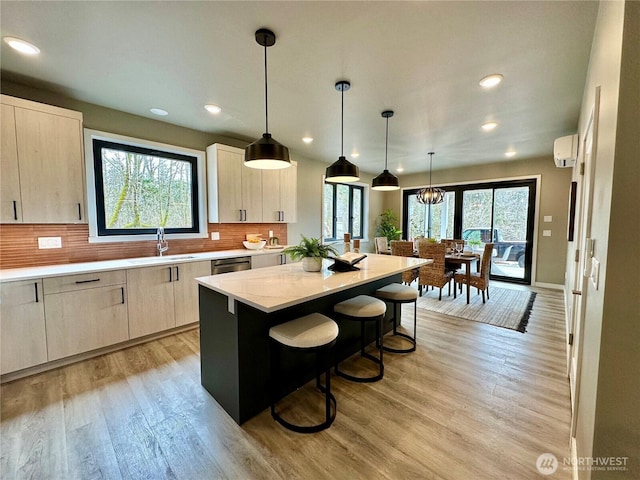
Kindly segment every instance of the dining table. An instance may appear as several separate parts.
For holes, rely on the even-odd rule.
[[[476,272],[479,272],[480,255],[476,254],[454,253],[449,253],[445,255],[445,264],[459,266],[465,264],[466,284],[466,291],[467,304],[471,303],[470,302],[470,289],[471,267],[471,263],[475,261],[476,263]]]

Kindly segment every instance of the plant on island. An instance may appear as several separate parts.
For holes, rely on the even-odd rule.
[[[284,249],[282,253],[289,255],[295,261],[302,259],[304,271],[319,271],[322,266],[322,258],[328,258],[330,254],[339,255],[336,249],[330,245],[323,245],[319,238],[308,238],[301,234],[302,240],[298,245],[288,247]]]

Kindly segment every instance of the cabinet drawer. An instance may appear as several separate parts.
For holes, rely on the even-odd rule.
[[[45,295],[99,287],[124,284],[126,281],[126,275],[124,270],[116,270],[114,271],[107,271],[48,278],[44,278],[44,291]]]
[[[107,286],[99,288],[92,288],[81,291],[46,295],[46,322],[48,357],[50,361],[122,342],[129,339],[127,315],[126,294],[126,286]]]

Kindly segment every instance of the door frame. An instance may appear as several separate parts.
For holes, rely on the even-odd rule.
[[[448,192],[455,192],[454,238],[461,238],[462,230],[462,195],[465,190],[497,189],[524,186],[529,187],[529,208],[527,222],[527,244],[525,248],[525,273],[523,278],[505,277],[491,274],[491,279],[518,284],[530,285],[534,283],[536,264],[537,237],[540,182],[540,175],[494,179],[489,179],[472,182],[461,182],[446,184],[442,184],[438,186]],[[409,187],[401,189],[401,220],[403,232],[408,232],[408,214],[406,208],[410,196],[415,194],[423,187]],[[492,200],[492,224],[489,228],[493,228],[493,210],[494,206]]]
[[[572,412],[571,429],[571,440],[576,436],[582,361],[582,350],[584,335],[584,325],[589,277],[588,273],[591,259],[590,248],[595,165],[597,158],[597,146],[600,100],[600,86],[595,90],[595,96],[589,120],[582,136],[582,161],[579,167],[583,171],[580,176],[578,198],[579,198],[577,215],[576,250],[579,259],[575,267],[571,292],[571,312],[569,320],[569,333],[573,336],[573,340],[568,349],[568,375],[570,383],[570,400]]]

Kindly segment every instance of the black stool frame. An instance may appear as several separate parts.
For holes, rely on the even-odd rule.
[[[409,341],[413,345],[409,348],[405,349],[398,349],[385,346],[381,346],[385,351],[393,353],[408,353],[416,351],[417,323],[417,299],[405,300],[400,300],[376,297],[386,302],[393,304],[393,330],[392,335],[401,337]],[[397,332],[397,326],[398,320],[396,317],[396,304],[405,304],[407,303],[414,303],[413,337],[405,333]]]
[[[292,347],[281,343],[271,337],[271,375],[270,390],[271,402],[270,409],[272,418],[284,427],[290,430],[300,433],[315,433],[323,430],[329,427],[335,419],[337,411],[337,403],[330,387],[331,369],[330,353],[337,340],[336,338],[328,344],[307,348]],[[276,411],[276,394],[279,384],[277,380],[279,377],[279,348],[287,348],[294,351],[298,351],[308,353],[315,352],[316,356],[316,388],[325,395],[325,421],[319,424],[310,426],[302,426],[293,424],[283,419]],[[319,367],[324,364],[325,380],[325,386],[321,385],[320,380],[321,371]]]
[[[385,315],[370,317],[357,317],[341,314],[335,314],[340,318],[352,321],[360,321],[361,325],[360,346],[360,356],[373,362],[379,366],[379,371],[377,375],[370,377],[359,377],[351,375],[339,370],[339,362],[335,366],[335,373],[339,376],[351,381],[362,383],[369,383],[378,381],[382,379],[384,375],[383,352],[384,349],[383,344],[383,328],[382,323]],[[375,321],[376,325],[376,346],[379,347],[379,354],[378,358],[370,354],[365,352],[365,323]]]

